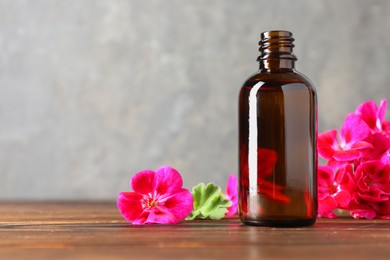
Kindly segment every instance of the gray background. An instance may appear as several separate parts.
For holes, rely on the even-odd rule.
[[[199,182],[214,182],[223,186],[229,173],[237,171],[237,95],[243,81],[259,67],[256,62],[259,32],[272,29],[292,30],[296,39],[297,69],[307,75],[316,84],[319,97],[319,131],[340,126],[345,115],[365,99],[389,98],[390,70],[390,1],[358,1],[354,0],[312,1],[112,1],[79,0],[75,1],[2,1],[0,3],[0,199],[115,199],[119,191],[129,190],[128,183],[131,175],[142,169],[155,169],[163,163],[177,168],[183,175],[185,187],[189,188]]]

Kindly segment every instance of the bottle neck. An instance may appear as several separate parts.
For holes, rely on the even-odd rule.
[[[281,72],[290,71],[294,70],[295,66],[296,57],[293,53],[293,49],[294,45],[293,43],[294,39],[291,32],[285,31],[268,31],[261,34],[261,39],[259,43],[259,47],[260,55],[257,60],[259,60],[260,70],[274,72]]]
[[[294,60],[286,59],[275,59],[271,60],[260,60],[259,62],[259,66],[260,70],[265,71],[270,71],[274,72],[283,71],[281,72],[289,71],[293,71],[295,68],[295,62]]]

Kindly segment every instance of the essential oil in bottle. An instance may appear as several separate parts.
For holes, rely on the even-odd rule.
[[[317,213],[317,151],[316,147],[317,127],[317,101],[315,89],[309,79],[295,70],[296,57],[292,52],[294,47],[292,33],[287,31],[268,31],[261,34],[259,59],[260,69],[243,84],[239,96],[239,204],[240,218],[243,223],[250,225],[275,226],[304,226],[311,225],[315,222]]]

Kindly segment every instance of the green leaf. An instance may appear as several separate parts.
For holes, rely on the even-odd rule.
[[[222,192],[220,187],[212,183],[205,185],[203,182],[192,188],[192,194],[194,199],[193,210],[191,214],[185,220],[202,219],[220,219],[224,217],[226,212],[228,211],[227,208],[231,206],[230,200],[227,200]]]

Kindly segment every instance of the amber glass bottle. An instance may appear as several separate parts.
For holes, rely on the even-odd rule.
[[[285,31],[268,31],[261,34],[258,62],[260,63],[260,70],[246,81],[241,89],[239,97],[239,181],[240,189],[239,198],[240,218],[243,223],[253,225],[276,226],[302,226],[311,225],[315,222],[317,213],[317,184],[316,180],[317,160],[316,140],[317,132],[317,111],[316,92],[310,80],[294,69],[296,58],[292,51],[294,39],[291,32]]]

